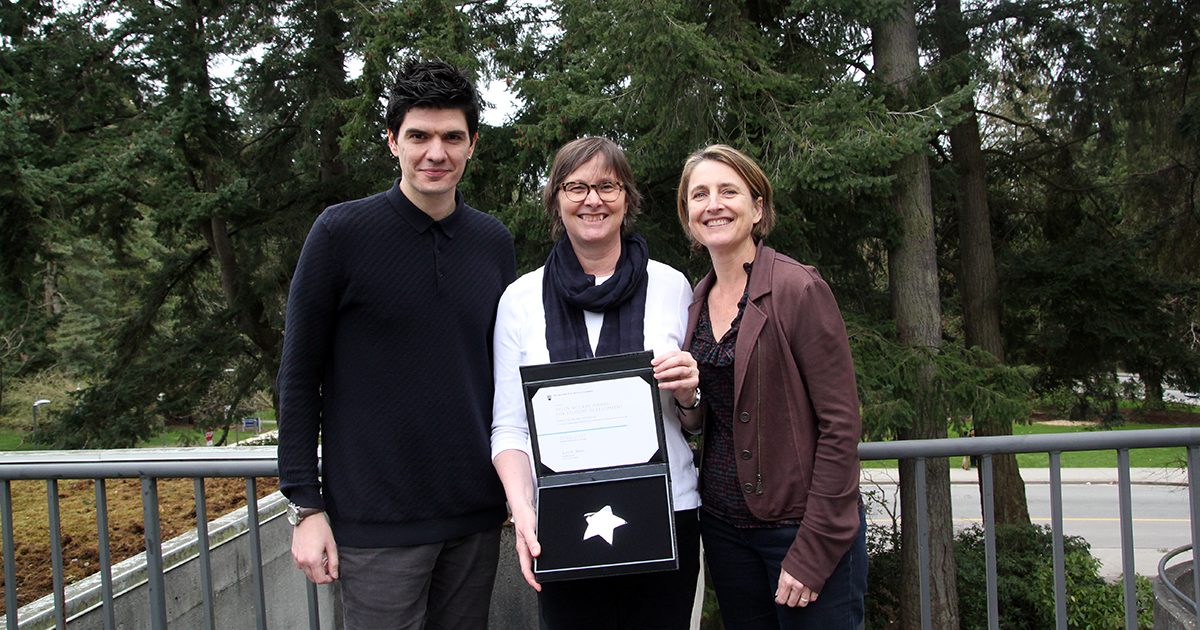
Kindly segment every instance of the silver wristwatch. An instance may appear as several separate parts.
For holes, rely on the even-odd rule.
[[[682,410],[687,411],[696,410],[694,409],[698,408],[701,402],[701,391],[699,387],[696,387],[695,394],[695,400],[691,406],[684,406],[675,399],[675,406]]]
[[[291,525],[296,526],[307,517],[324,512],[321,508],[311,508],[302,507],[294,503],[289,501],[286,506],[287,520]]]

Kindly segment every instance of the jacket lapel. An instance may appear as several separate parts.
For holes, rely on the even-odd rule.
[[[748,301],[742,317],[735,349],[735,392],[742,392],[750,360],[761,332],[767,321],[767,314],[761,304],[762,298],[770,293],[775,251],[760,241],[748,282]]]

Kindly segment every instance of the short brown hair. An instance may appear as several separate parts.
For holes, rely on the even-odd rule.
[[[732,168],[746,183],[752,198],[762,200],[762,217],[752,230],[752,235],[756,243],[766,237],[773,228],[776,218],[773,202],[773,191],[770,183],[764,172],[754,160],[738,150],[723,144],[713,144],[695,152],[686,159],[678,188],[677,203],[678,216],[684,231],[695,249],[702,249],[691,233],[688,223],[688,189],[693,171],[701,162],[710,160],[724,164]]]
[[[548,181],[543,191],[543,204],[550,227],[552,237],[556,242],[564,232],[564,225],[560,214],[557,194],[560,186],[570,174],[597,155],[601,155],[616,177],[624,186],[626,209],[621,228],[621,237],[628,235],[632,230],[636,217],[639,213],[642,198],[635,185],[632,170],[622,149],[609,139],[597,137],[584,137],[568,143],[559,149],[555,157]]]

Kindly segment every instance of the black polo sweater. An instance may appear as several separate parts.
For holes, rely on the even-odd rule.
[[[456,192],[456,211],[437,222],[414,206],[394,184],[387,192],[330,207],[317,218],[304,245],[290,288],[280,373],[279,459],[281,491],[299,506],[326,508],[339,546],[382,547],[423,544],[474,534],[501,523],[506,515],[504,492],[491,463],[489,445],[493,388],[490,350],[495,311],[501,293],[516,278],[513,239],[499,220],[467,206]],[[322,476],[317,473],[318,436],[322,452]]]

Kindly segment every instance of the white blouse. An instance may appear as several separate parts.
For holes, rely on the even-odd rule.
[[[544,267],[523,275],[507,288],[499,302],[493,342],[495,389],[491,438],[491,451],[493,459],[504,450],[513,449],[525,452],[530,458],[532,471],[532,454],[519,366],[550,363],[545,337],[545,315],[542,292]],[[686,337],[687,309],[692,300],[692,288],[679,271],[651,259],[648,264],[648,282],[644,326],[645,347],[656,355],[680,349]],[[700,506],[696,472],[691,450],[684,437],[670,390],[660,390],[675,511],[694,509]],[[598,341],[604,314],[585,312],[585,320],[593,350]]]

